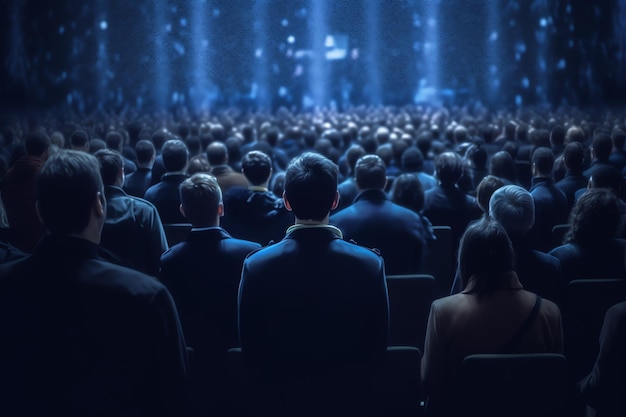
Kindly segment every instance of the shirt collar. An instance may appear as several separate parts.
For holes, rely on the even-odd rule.
[[[343,234],[340,229],[334,226],[325,224],[294,224],[287,229],[286,234],[287,235],[297,230],[306,229],[325,229],[330,231],[334,235],[339,238],[343,240]]]

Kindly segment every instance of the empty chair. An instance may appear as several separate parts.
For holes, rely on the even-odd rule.
[[[523,417],[534,416],[562,416],[566,406],[567,382],[566,361],[564,355],[551,353],[530,353],[528,354],[483,354],[469,355],[464,359],[461,371],[462,385],[464,389],[458,402],[458,408],[462,411],[461,415],[486,417],[491,416]]]
[[[427,248],[424,257],[419,273],[432,275],[435,279],[433,294],[434,299],[449,295],[454,278],[455,264],[454,253],[455,249],[452,243],[452,231],[450,226],[433,226],[433,230],[436,240],[431,242]]]
[[[170,247],[176,244],[181,242],[186,239],[192,227],[192,225],[188,223],[173,223],[171,224],[163,224],[164,229],[168,243]]]
[[[421,348],[422,350],[430,308],[433,298],[434,276],[428,275],[410,274],[412,275],[391,275],[387,276],[390,315],[389,340],[389,345],[410,346]]]

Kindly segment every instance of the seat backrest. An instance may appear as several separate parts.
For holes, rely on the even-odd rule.
[[[421,351],[415,347],[403,346],[388,346],[383,364],[373,379],[373,390],[375,397],[376,410],[372,415],[381,417],[394,416],[415,416],[422,410],[420,405],[421,399]]]
[[[455,248],[453,248],[452,235],[452,230],[450,226],[433,226],[433,230],[436,240],[430,243],[425,251],[422,264],[419,273],[432,275],[435,279],[433,297],[435,299],[450,295],[450,292],[454,278],[455,265],[454,254]]]
[[[465,357],[461,372],[461,382],[463,389],[459,403],[465,416],[560,416],[566,407],[567,377],[565,356],[560,354],[544,353],[532,353],[530,354],[478,354]]]
[[[599,338],[605,314],[609,307],[621,301],[626,301],[626,279],[583,279],[571,281],[568,285],[565,306],[563,314],[565,354],[568,358],[568,366],[572,380],[578,380],[590,372],[597,356],[599,348]]]
[[[555,225],[552,229],[552,239],[553,241],[552,244],[554,248],[563,244],[563,239],[565,235],[569,230],[571,225],[567,224],[558,224],[560,225]]]
[[[387,276],[387,282],[389,298],[389,306],[390,314],[389,345],[411,346],[423,349],[424,340],[430,307],[433,300],[433,290],[435,279],[432,275],[418,274]]]
[[[165,232],[169,247],[181,242],[186,239],[188,235],[192,228],[192,225],[187,223],[174,223],[172,224],[163,224],[164,232]]]

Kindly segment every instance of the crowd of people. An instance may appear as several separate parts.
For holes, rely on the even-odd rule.
[[[626,210],[624,180],[626,172],[626,117],[608,111],[598,116],[577,110],[493,112],[480,108],[376,107],[344,111],[252,113],[234,109],[215,114],[161,113],[94,114],[84,118],[71,114],[8,120],[2,132],[0,159],[0,291],[1,325],[9,338],[19,340],[2,359],[2,379],[17,381],[1,395],[3,410],[35,415],[61,409],[66,415],[166,415],[197,414],[230,415],[234,406],[225,387],[227,349],[241,346],[245,366],[255,377],[246,404],[237,411],[268,415],[317,415],[339,410],[343,414],[371,412],[365,381],[386,355],[389,312],[385,276],[420,273],[425,256],[432,256],[433,226],[450,226],[457,260],[451,295],[432,303],[421,363],[427,415],[444,416],[459,411],[453,401],[463,358],[470,353],[564,352],[562,317],[567,283],[582,278],[626,278]],[[622,415],[626,409],[622,395],[610,395],[626,387],[624,375],[604,369],[626,369],[622,357],[605,353],[624,345],[624,336],[615,330],[626,323],[623,305],[610,310],[602,337],[600,359],[579,386],[581,398],[601,415]],[[191,231],[183,241],[169,246],[165,228],[186,223]],[[553,229],[566,224],[563,240],[556,240]],[[41,401],[27,401],[37,391]]]

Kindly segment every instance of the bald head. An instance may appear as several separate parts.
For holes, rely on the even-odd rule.
[[[225,144],[221,142],[215,141],[208,145],[206,152],[208,160],[211,166],[223,165],[228,163],[228,152],[227,148]]]

